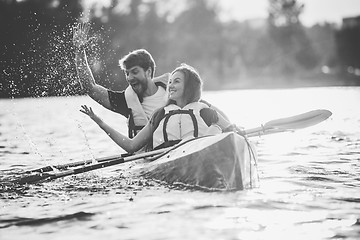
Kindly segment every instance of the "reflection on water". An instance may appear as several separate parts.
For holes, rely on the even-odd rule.
[[[330,119],[318,125],[291,133],[284,133],[252,138],[258,150],[259,158],[260,188],[236,192],[204,192],[193,189],[184,189],[177,186],[168,186],[148,180],[131,178],[128,174],[126,165],[112,167],[44,183],[22,186],[10,183],[9,179],[16,177],[23,171],[51,164],[57,164],[118,154],[123,152],[89,119],[79,112],[80,104],[88,104],[113,126],[126,133],[125,119],[104,109],[87,97],[0,100],[0,201],[1,205],[0,220],[0,239],[53,239],[93,239],[97,238],[122,239],[318,239],[358,239],[360,235],[360,196],[359,192],[360,172],[360,110],[357,105],[360,101],[360,88],[322,88],[267,90],[246,90],[215,92],[206,92],[204,98],[223,110],[233,122],[246,128],[252,128],[274,119],[291,116],[315,109],[328,109],[334,113]]]

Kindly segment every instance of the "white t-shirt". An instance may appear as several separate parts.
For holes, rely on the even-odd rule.
[[[162,87],[158,87],[158,89],[156,93],[150,96],[146,97],[143,98],[143,102],[141,104],[145,113],[149,120],[155,110],[161,107],[165,106],[166,102],[166,90]]]

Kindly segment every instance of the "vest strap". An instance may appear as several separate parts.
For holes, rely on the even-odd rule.
[[[190,115],[191,118],[194,126],[194,137],[198,137],[198,123],[192,109],[185,110],[181,109],[177,109],[179,110],[172,110],[164,116],[163,133],[164,143],[169,142],[168,137],[167,131],[166,130],[169,119],[172,115],[179,114],[186,114]]]

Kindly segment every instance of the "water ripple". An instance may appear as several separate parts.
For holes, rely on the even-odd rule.
[[[93,215],[96,215],[93,213],[81,212],[77,212],[77,213],[62,215],[53,217],[39,218],[16,218],[10,219],[0,220],[0,228],[7,228],[13,226],[37,226],[51,223],[56,222],[70,220],[74,220],[83,221],[90,220]]]

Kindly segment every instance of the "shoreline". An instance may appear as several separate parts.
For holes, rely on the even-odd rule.
[[[266,78],[248,78],[244,81],[238,81],[226,82],[223,86],[219,85],[216,87],[208,89],[211,90],[220,90],[243,89],[275,89],[298,88],[326,87],[343,87],[350,86],[348,87],[356,86],[360,86],[360,78],[355,78],[339,80],[339,78],[333,77],[329,77],[309,78],[305,78],[293,80],[281,78]]]
[[[204,87],[204,91],[238,90],[263,89],[282,89],[303,88],[326,87],[353,87],[360,86],[360,77],[355,77],[349,78],[330,76],[332,77],[304,78],[290,78],[286,79],[282,77],[277,78],[273,77],[248,77],[244,80],[246,78],[241,78],[237,81],[225,81],[225,83],[216,82],[216,84],[211,84],[211,81],[205,83]],[[24,98],[51,97],[62,96],[66,97],[71,96],[76,96],[87,95],[80,93],[75,93],[67,95],[58,95],[36,96],[9,96],[9,93],[0,92],[0,99],[13,99]],[[209,82],[209,85],[205,84]]]

